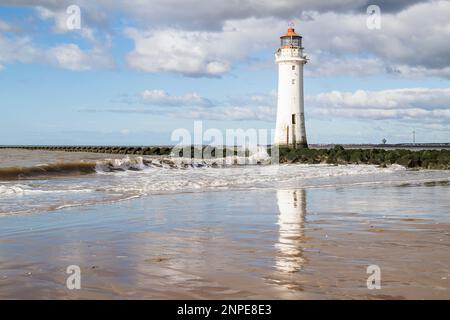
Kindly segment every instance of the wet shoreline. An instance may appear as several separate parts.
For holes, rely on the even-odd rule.
[[[0,298],[65,299],[125,299],[129,298],[166,299],[256,299],[260,298],[279,299],[450,299],[450,267],[448,256],[450,248],[449,188],[441,185],[423,186],[386,187],[369,186],[349,188],[257,190],[154,195],[119,203],[61,210],[39,215],[1,217],[0,262]],[[80,265],[82,273],[81,290],[68,290],[65,286],[67,265]],[[382,289],[370,290],[366,288],[367,265],[379,264],[382,274]]]

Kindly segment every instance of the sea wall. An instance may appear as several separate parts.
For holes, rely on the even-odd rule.
[[[280,147],[280,162],[285,163],[301,163],[316,164],[320,163],[335,164],[371,164],[385,166],[392,164],[398,164],[410,168],[438,169],[442,169],[446,170],[450,169],[450,150],[446,149],[438,150],[419,150],[415,151],[404,149],[385,150],[383,149],[344,149],[342,146],[338,145],[330,149],[309,149],[307,148],[295,149],[284,147]]]
[[[5,148],[23,149],[32,150],[62,151],[69,152],[89,152],[98,153],[121,154],[126,154],[149,155],[168,155],[171,153],[172,147],[168,146],[155,146],[151,147],[137,146],[0,146],[0,149]]]
[[[325,149],[305,148],[300,148],[296,149],[287,147],[280,147],[279,152],[280,163],[335,164],[371,164],[383,166],[387,166],[393,164],[398,164],[410,168],[416,168],[450,170],[450,149],[435,150],[383,149],[378,148],[368,149],[346,149],[338,144],[332,148]],[[0,146],[0,148],[18,148],[32,150],[65,151],[66,152],[87,152],[117,154],[152,155],[163,155],[178,154],[182,156],[182,150],[175,150],[170,146],[58,146]],[[214,157],[225,156],[227,153],[237,155],[237,149],[217,149],[213,147],[204,147],[203,152],[207,151],[207,153]],[[195,155],[195,147],[191,146],[191,156]],[[270,147],[267,152],[270,154]],[[250,155],[247,150],[246,155]]]

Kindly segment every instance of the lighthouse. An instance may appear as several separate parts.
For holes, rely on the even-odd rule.
[[[289,27],[287,33],[281,36],[281,44],[275,54],[275,61],[278,65],[278,90],[277,113],[275,139],[274,143],[278,145],[286,145],[294,147],[307,147],[307,143],[305,127],[304,106],[303,79],[303,65],[307,62],[306,58],[303,54],[302,37],[296,33],[293,27]]]

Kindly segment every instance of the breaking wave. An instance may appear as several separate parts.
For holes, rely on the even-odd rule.
[[[30,179],[38,177],[51,176],[60,176],[81,175],[95,173],[96,162],[77,161],[73,162],[69,162],[55,163],[35,166],[29,167],[16,167],[0,168],[0,180],[9,180]]]
[[[132,157],[128,156],[121,159],[103,159],[95,161],[89,160],[82,160],[67,162],[58,162],[49,164],[26,167],[14,167],[0,168],[0,180],[11,180],[34,179],[69,176],[75,176],[98,173],[110,172],[133,171],[141,171],[149,168],[180,169],[210,167],[220,167],[238,165],[257,165],[270,163],[270,156],[265,152],[258,152],[248,157],[243,157],[235,156],[222,158],[204,159],[191,159],[175,157],[146,157],[138,156]]]
[[[134,198],[159,194],[250,189],[285,188],[311,188],[322,187],[389,184],[394,185],[442,182],[450,181],[450,177],[442,172],[426,171],[412,171],[396,164],[383,169],[374,165],[360,165],[292,164],[270,165],[270,157],[262,151],[245,158],[239,156],[205,159],[191,159],[166,156],[142,156],[132,155],[121,158],[88,159],[84,157],[77,159],[66,158],[66,162],[58,162],[36,166],[0,168],[0,215],[54,210],[91,204],[121,201]]]

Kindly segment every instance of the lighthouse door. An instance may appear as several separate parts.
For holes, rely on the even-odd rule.
[[[289,132],[290,128],[291,127],[287,126],[286,131],[286,144],[289,145]]]
[[[296,114],[292,114],[291,117],[292,117],[291,122],[292,126],[291,124],[292,132],[292,143],[294,146],[295,148],[296,144],[296,134],[295,136],[296,130]]]

